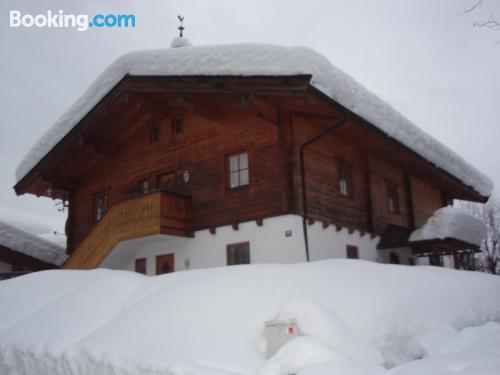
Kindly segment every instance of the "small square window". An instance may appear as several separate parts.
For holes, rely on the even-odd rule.
[[[246,264],[250,264],[250,246],[249,242],[240,243],[232,244],[227,245],[227,264],[230,265]]]
[[[249,171],[249,167],[248,152],[232,155],[228,157],[229,179],[229,187],[232,189],[248,185],[250,181]]]
[[[183,118],[181,117],[177,117],[173,119],[172,124],[172,135],[175,135],[181,133],[183,130]]]
[[[142,274],[146,274],[147,272],[147,267],[146,258],[139,258],[135,260],[135,272],[137,272]]]
[[[348,245],[346,247],[346,255],[348,259],[358,259],[359,257],[358,250],[358,246]]]

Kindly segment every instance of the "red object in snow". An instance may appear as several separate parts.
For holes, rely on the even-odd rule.
[[[288,335],[293,335],[294,333],[294,327],[288,327],[287,331]]]

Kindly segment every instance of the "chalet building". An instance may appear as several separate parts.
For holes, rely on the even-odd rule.
[[[435,212],[455,199],[485,202],[493,189],[491,181],[446,147],[422,131],[319,54],[307,48],[249,44],[192,47],[184,38],[176,38],[169,49],[132,52],[115,61],[44,135],[18,166],[16,194],[30,194],[64,200],[69,208],[67,227],[67,268],[88,269],[98,267],[135,270],[147,274],[248,263],[299,262],[332,258],[356,258],[413,265],[423,255],[433,264],[441,263],[445,254],[451,267],[462,254],[478,249],[477,241],[447,236],[410,241],[411,233],[425,225]]]
[[[64,263],[67,258],[64,249],[57,245],[42,238],[33,235],[22,230],[0,221],[0,280],[6,279],[32,272],[58,268]]]

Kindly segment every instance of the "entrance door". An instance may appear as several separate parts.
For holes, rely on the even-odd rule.
[[[174,255],[173,253],[171,254],[160,255],[156,256],[156,273],[157,275],[169,273],[176,271],[175,270]]]

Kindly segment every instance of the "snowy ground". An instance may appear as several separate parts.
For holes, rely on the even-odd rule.
[[[123,271],[48,271],[0,282],[0,374],[245,374],[274,375],[278,374],[323,375],[381,374],[390,375],[498,374],[500,367],[500,323],[500,291],[500,277],[432,267],[411,267],[379,264],[355,260],[331,260],[307,264],[238,266],[176,273],[162,276],[150,277]],[[303,335],[292,340],[270,359],[265,359],[264,322],[276,318],[296,320]]]

